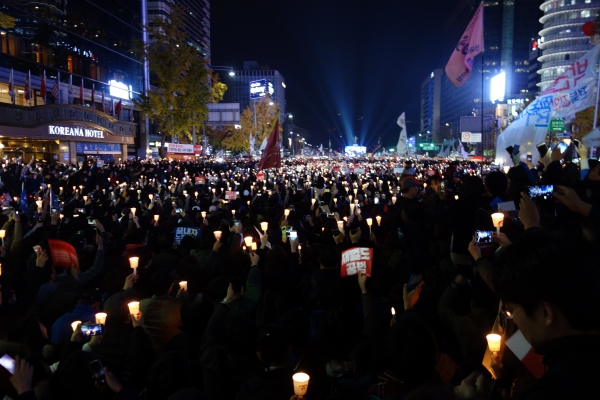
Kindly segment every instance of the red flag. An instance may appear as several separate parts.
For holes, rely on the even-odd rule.
[[[262,158],[258,165],[259,169],[277,168],[281,168],[281,160],[280,147],[278,127],[279,123],[279,112],[278,112],[273,123],[273,129],[269,136],[266,147],[263,152]]]
[[[482,1],[458,43],[449,60],[445,68],[445,72],[450,80],[456,87],[460,87],[469,77],[471,73],[474,57],[484,50],[484,29],[483,25],[484,19],[483,3]]]
[[[115,113],[117,116],[118,117],[120,116],[122,109],[122,100],[119,100],[115,107]]]
[[[84,105],[84,82],[82,77],[82,79],[80,89],[80,104],[83,105]]]
[[[29,71],[26,77],[26,80],[24,90],[24,96],[25,100],[29,101],[31,98],[31,86],[30,75],[30,71]]]
[[[40,88],[40,97],[44,100],[44,104],[46,101],[46,90],[47,92],[46,85],[46,73],[44,69],[43,73]]]

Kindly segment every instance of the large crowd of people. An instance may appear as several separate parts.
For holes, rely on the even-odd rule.
[[[558,149],[536,165],[517,161],[509,167],[465,160],[418,158],[284,158],[282,168],[259,171],[251,159],[139,160],[104,162],[91,158],[74,166],[40,160],[5,160],[0,170],[2,198],[0,273],[0,394],[5,399],[115,400],[340,399],[600,399],[596,380],[600,373],[600,265],[595,246],[600,245],[600,165],[579,148],[580,162],[566,161]],[[529,197],[540,190],[542,184],[545,196]]]

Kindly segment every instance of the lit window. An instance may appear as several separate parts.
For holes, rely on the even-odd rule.
[[[590,11],[588,10],[585,10],[581,11],[581,17],[584,18],[589,18],[590,16]]]

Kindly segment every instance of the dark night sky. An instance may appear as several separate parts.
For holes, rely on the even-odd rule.
[[[212,64],[231,66],[240,70],[244,60],[254,60],[279,71],[286,80],[286,112],[293,112],[295,124],[309,130],[312,135],[308,142],[318,146],[321,142],[326,147],[329,134],[335,149],[346,143],[356,134],[360,143],[370,148],[380,135],[386,147],[395,147],[400,132],[396,120],[403,110],[407,113],[409,135],[414,135],[420,128],[420,85],[433,69],[445,66],[441,43],[444,22],[460,0],[211,0],[211,40]],[[221,74],[226,84],[226,74]]]

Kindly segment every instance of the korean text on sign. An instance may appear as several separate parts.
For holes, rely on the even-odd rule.
[[[352,248],[342,252],[340,274],[342,278],[347,276],[356,275],[360,272],[370,277],[371,276],[371,272],[373,249],[360,247],[361,248]]]

